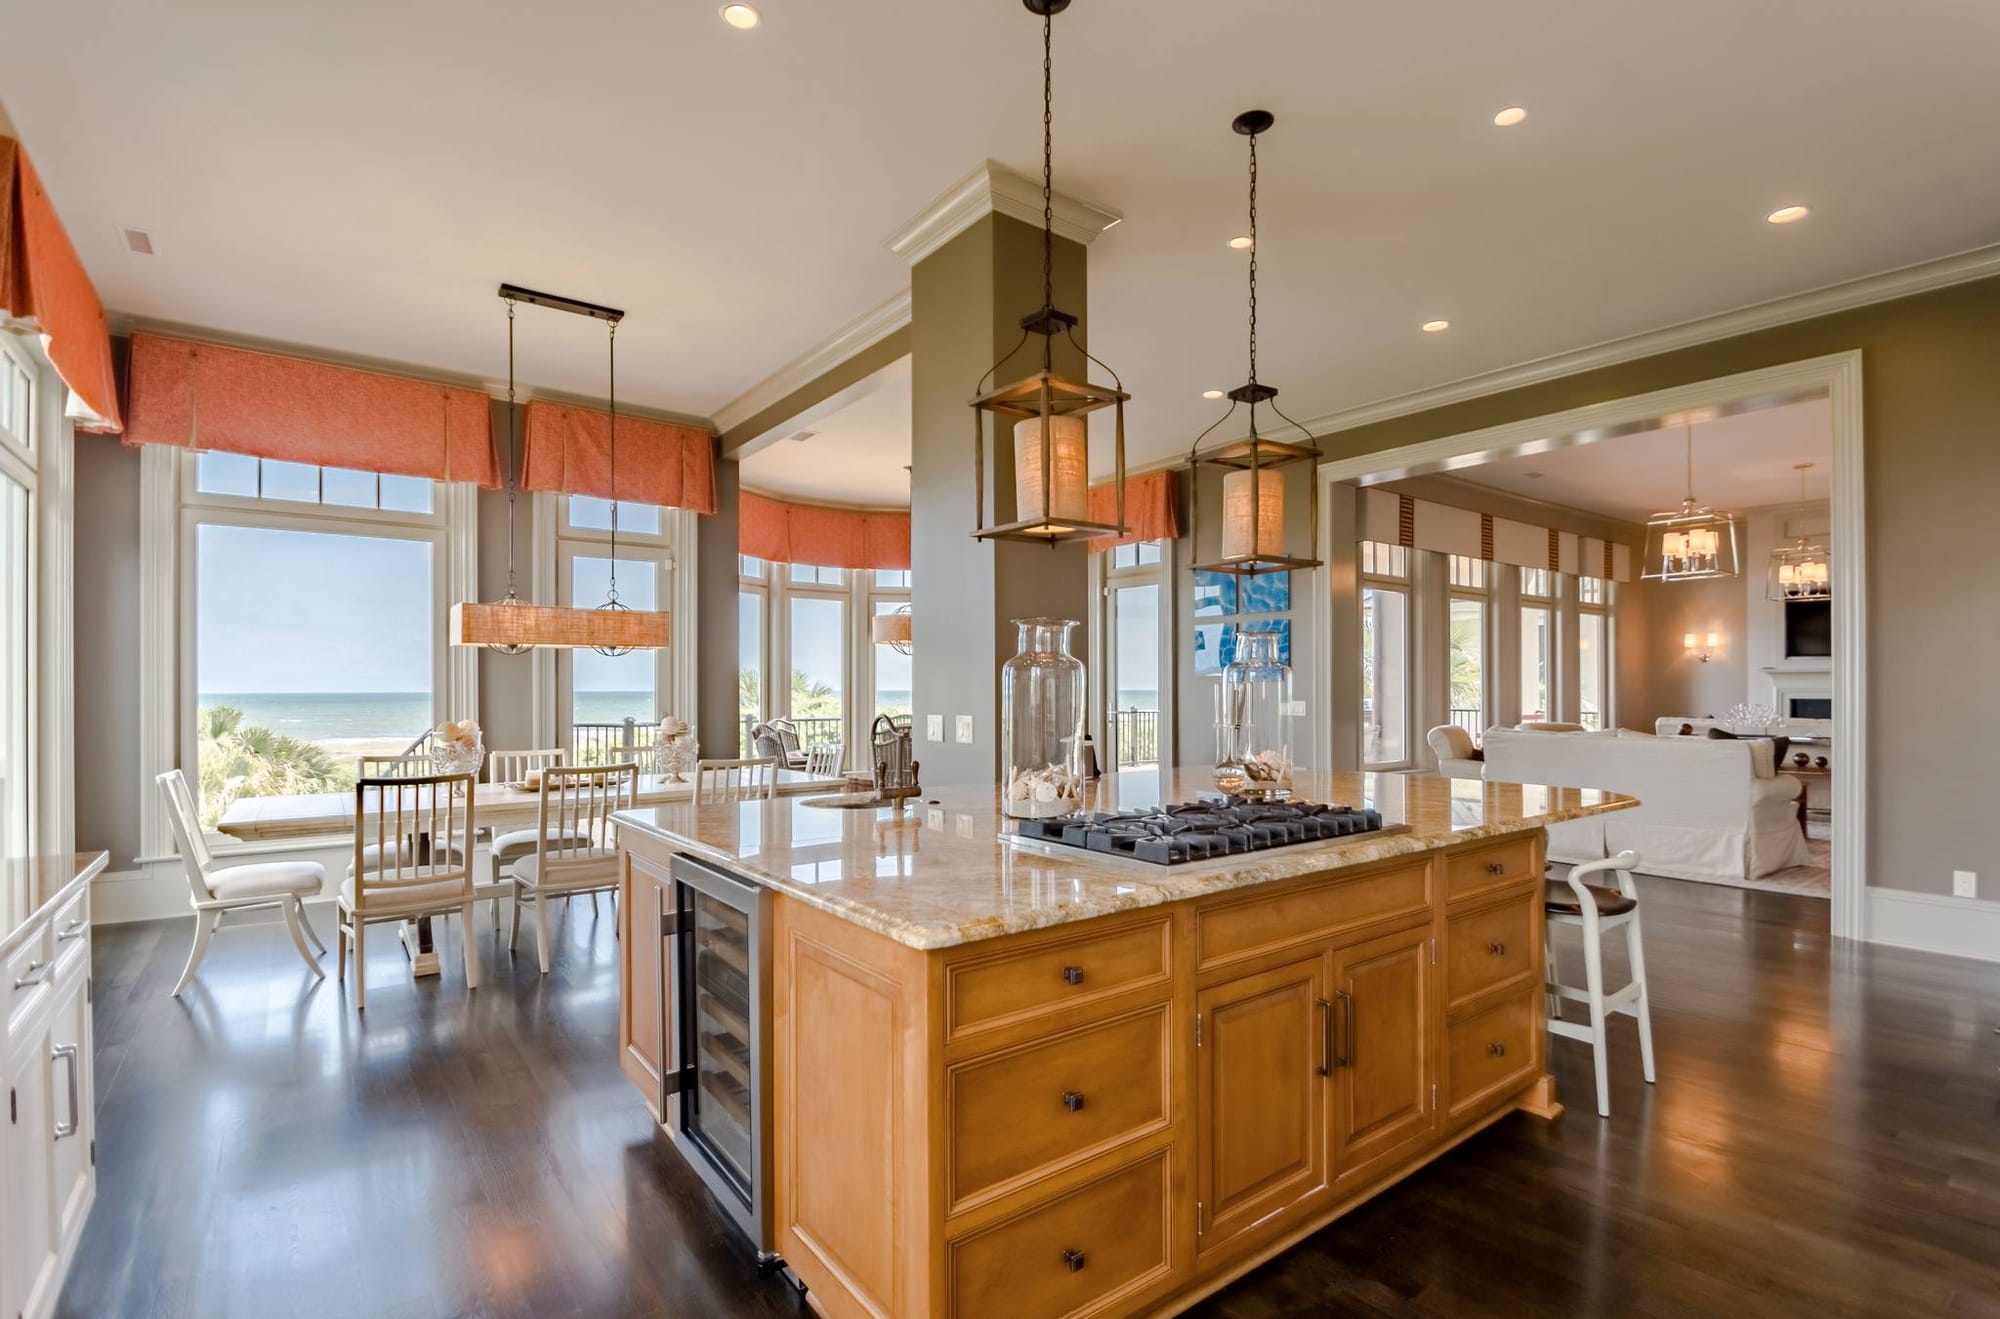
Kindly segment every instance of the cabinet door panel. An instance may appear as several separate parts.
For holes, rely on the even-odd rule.
[[[58,1242],[69,1242],[80,1230],[90,1202],[91,1178],[90,1144],[94,1138],[93,1102],[90,1087],[91,1067],[90,1008],[87,995],[87,979],[79,973],[63,988],[51,1027],[51,1079],[52,1201],[55,1211],[55,1235]],[[55,1136],[58,1125],[69,1134]]]
[[[12,1314],[46,1310],[52,1298],[46,1293],[54,1284],[56,1256],[55,1217],[52,1184],[51,1033],[43,1028],[27,1044],[15,1047],[15,1063],[6,1076],[12,1121],[0,1129],[1,1160],[0,1194],[6,1198],[6,1229],[0,1245],[4,1257],[5,1313]]]
[[[620,954],[627,960],[625,982],[629,987],[621,1002],[621,1068],[653,1106],[661,1092],[661,1056],[662,969],[666,953],[660,925],[671,891],[669,878],[636,858],[629,863],[627,893],[618,906],[622,924]]]
[[[1326,959],[1323,954],[1204,990],[1197,997],[1202,1042],[1197,1050],[1199,1143],[1198,1198],[1203,1202],[1201,1247],[1207,1250],[1325,1184],[1327,1178],[1325,1042]]]
[[[1428,1132],[1433,1124],[1430,1022],[1428,1011],[1430,927],[1426,926],[1335,952],[1334,978],[1339,1062],[1334,1089],[1333,1159],[1337,1180],[1351,1180]]]

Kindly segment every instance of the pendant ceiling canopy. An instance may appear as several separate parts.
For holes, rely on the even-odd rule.
[[[1050,544],[1124,535],[1124,405],[1128,398],[1114,371],[1086,351],[1073,335],[1077,317],[1055,307],[1053,296],[1053,239],[1052,136],[1053,115],[1052,18],[1067,8],[1071,0],[1024,0],[1025,7],[1043,21],[1043,161],[1042,304],[1019,321],[1023,337],[980,378],[972,402],[974,425],[975,538],[1039,541]],[[1094,521],[1089,512],[1089,413],[1108,407],[1115,409],[1113,481],[1117,492],[1113,522]],[[1004,452],[998,427],[1010,424],[1013,454],[1014,518],[988,522],[986,458],[988,416],[993,417],[995,453]],[[1110,388],[1068,378],[1054,371],[1054,341],[1060,334],[1081,356],[1113,376]],[[1041,337],[1041,368],[1032,374],[996,388],[988,386],[1033,336]]]
[[[1309,477],[1305,532],[1299,537],[1309,547],[1304,557],[1288,554],[1285,467],[1316,464],[1319,449],[1312,435],[1276,408],[1277,388],[1261,382],[1257,374],[1258,257],[1258,136],[1273,127],[1276,118],[1266,110],[1249,110],[1235,117],[1231,129],[1248,139],[1248,379],[1229,393],[1230,408],[1194,441],[1189,456],[1193,532],[1198,555],[1202,534],[1200,479],[1202,467],[1219,468],[1223,473],[1218,558],[1195,564],[1197,570],[1252,576],[1318,566],[1317,481]],[[1248,437],[1203,450],[1201,442],[1233,416],[1239,406],[1247,408]],[[1287,428],[1285,439],[1269,438],[1259,431],[1258,406],[1265,405]]]
[[[1691,423],[1685,423],[1687,466],[1687,491],[1681,509],[1658,513],[1649,518],[1642,579],[1675,582],[1738,577],[1740,570],[1737,524],[1734,515],[1698,504],[1694,491]]]
[[[507,594],[494,604],[466,602],[451,606],[448,635],[452,645],[478,645],[502,654],[520,654],[535,648],[595,650],[610,657],[641,649],[657,649],[669,646],[671,617],[667,611],[634,610],[619,601],[617,590],[618,501],[616,495],[617,417],[616,408],[615,337],[622,310],[505,284],[498,289],[508,313],[508,390],[510,437],[507,479],[509,509],[508,542],[509,561]],[[531,605],[519,599],[516,588],[514,511],[517,481],[515,469],[518,425],[515,404],[514,323],[517,304],[523,302],[601,320],[607,323],[608,361],[609,456],[611,475],[609,579],[606,600],[596,607]]]

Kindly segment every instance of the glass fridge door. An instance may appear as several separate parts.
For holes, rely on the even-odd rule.
[[[682,1099],[683,1126],[749,1204],[752,1184],[752,1014],[748,914],[695,889],[684,888],[684,919],[691,947],[684,963],[692,1028],[685,1037],[686,1063],[693,1073]]]

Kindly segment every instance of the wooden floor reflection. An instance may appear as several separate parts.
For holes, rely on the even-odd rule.
[[[77,1316],[792,1315],[801,1309],[784,1282],[762,1279],[691,1173],[655,1145],[650,1119],[615,1067],[616,967],[610,915],[580,901],[557,916],[554,974],[536,975],[534,955],[510,958],[480,914],[483,987],[469,997],[457,975],[411,984],[392,940],[375,946],[367,1021],[358,1020],[337,982],[304,975],[280,925],[224,932],[187,997],[168,999],[190,933],[187,919],[100,930],[95,968],[101,1193],[58,1313]],[[1641,1082],[1631,1022],[1613,1023],[1613,1118],[1592,1115],[1588,1049],[1564,1040],[1554,1049],[1563,1094],[1579,1101],[1557,1124],[1513,1117],[1200,1306],[1203,1315],[2000,1315],[2000,966],[1831,944],[1823,901],[1642,879],[1661,1081]]]

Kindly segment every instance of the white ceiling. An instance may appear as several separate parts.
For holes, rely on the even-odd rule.
[[[746,486],[768,494],[871,507],[907,507],[910,501],[909,465],[912,447],[911,359],[907,355],[877,371],[855,388],[841,405],[824,415],[809,415],[793,425],[781,426],[767,441],[741,459],[741,479]],[[801,441],[792,437],[806,433],[811,437]]]
[[[1687,433],[1676,423],[1669,427],[1504,459],[1451,472],[1453,478],[1534,499],[1635,522],[1680,505],[1686,489]],[[1831,404],[1820,398],[1695,423],[1693,427],[1694,492],[1702,503],[1733,511],[1798,502],[1802,493],[1796,463],[1816,464],[1806,474],[1807,499],[1823,502],[1830,495]]]
[[[0,92],[108,306],[118,312],[495,379],[504,368],[500,280],[624,306],[619,394],[632,404],[705,417],[908,282],[882,240],[983,157],[1037,172],[1039,24],[1012,0],[763,0],[764,26],[745,34],[723,25],[713,4],[432,0],[428,4],[0,0]],[[1984,0],[1823,7],[1700,0],[1653,6],[1559,0],[1307,6],[1282,0],[1080,0],[1057,21],[1057,186],[1127,217],[1093,247],[1090,343],[1128,382],[1133,461],[1176,453],[1215,413],[1198,393],[1243,379],[1242,291],[1243,146],[1228,120],[1253,105],[1279,116],[1263,145],[1261,374],[1300,418],[2000,240],[2000,5]],[[521,324],[521,374],[530,385],[601,396],[604,342],[595,323],[534,311]],[[1798,199],[1814,207],[1804,223],[1773,228],[1762,215]],[[126,252],[120,226],[151,229],[159,255]],[[1518,102],[1527,123],[1500,131],[1490,115]],[[1432,316],[1453,321],[1441,336],[1416,330]]]

